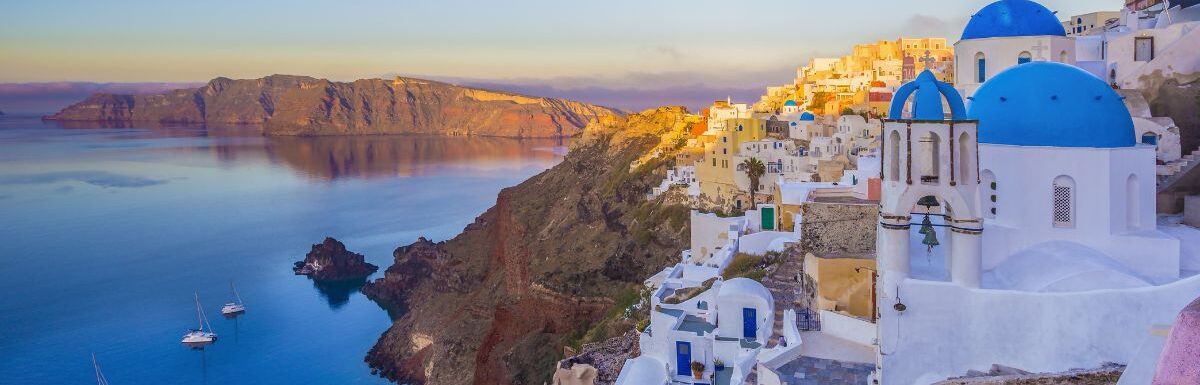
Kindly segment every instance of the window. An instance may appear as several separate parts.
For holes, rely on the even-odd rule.
[[[1150,61],[1154,59],[1154,42],[1153,37],[1135,37],[1135,61],[1144,62]]]
[[[1068,51],[1064,50],[1060,52],[1059,58],[1059,62],[1062,63],[1068,63],[1069,56]]]
[[[1074,193],[1075,184],[1072,178],[1065,176],[1058,176],[1053,183],[1053,210],[1052,214],[1053,218],[1053,225],[1056,227],[1074,227]]]
[[[984,83],[986,79],[986,61],[985,57],[983,53],[977,53],[976,58],[976,77],[978,83]]]
[[[998,194],[996,178],[993,172],[985,169],[981,171],[981,182],[984,189],[982,194],[989,197],[984,202],[983,206],[985,209],[984,216],[987,218],[995,218],[997,211]]]
[[[1032,61],[1032,56],[1029,52],[1025,51],[1027,52],[1021,52],[1019,55],[1017,62],[1018,65],[1028,63]]]

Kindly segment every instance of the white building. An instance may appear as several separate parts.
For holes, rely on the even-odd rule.
[[[737,186],[742,190],[748,192],[750,185],[750,180],[742,162],[751,158],[760,160],[766,167],[766,172],[760,179],[759,193],[766,194],[774,191],[776,182],[779,177],[796,180],[807,180],[816,170],[816,159],[809,157],[803,149],[798,148],[793,140],[784,140],[766,139],[766,140],[743,142],[734,158],[734,162],[737,166],[735,170],[734,179]]]
[[[691,298],[679,302],[677,294],[693,288],[664,285],[657,288],[651,298],[652,309],[649,327],[643,331],[639,339],[641,356],[627,361],[617,381],[618,385],[647,384],[661,385],[665,376],[670,382],[688,384],[743,383],[754,366],[760,353],[773,332],[774,302],[769,291],[759,282],[744,278],[736,278],[726,281],[717,279],[709,289]],[[704,368],[700,373],[693,372],[693,362],[702,364]],[[722,363],[722,370],[717,370],[717,361]]]
[[[1200,293],[1200,277],[1180,277],[1182,269],[1196,265],[1195,256],[1181,257],[1179,241],[1157,229],[1154,212],[1154,147],[1135,143],[1133,122],[1119,95],[1101,80],[1076,67],[1055,63],[1030,63],[998,73],[976,90],[968,112],[956,90],[927,73],[899,90],[884,128],[882,198],[877,243],[880,271],[879,300],[879,376],[885,384],[927,384],[997,364],[1034,372],[1055,372],[1131,361],[1152,324],[1169,322],[1179,310]],[[912,115],[900,115],[909,96],[913,99]],[[930,195],[938,204],[928,209],[917,204]],[[927,216],[932,218],[930,227],[920,225]],[[948,121],[943,106],[950,106]]]
[[[834,135],[835,141],[841,148],[838,154],[851,155],[856,155],[858,151],[874,149],[877,145],[878,138],[882,129],[882,123],[878,120],[873,120],[869,121],[865,118],[859,115],[846,115],[839,117]]]

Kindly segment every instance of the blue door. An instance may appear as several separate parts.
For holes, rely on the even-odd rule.
[[[744,338],[751,339],[756,339],[757,337],[756,308],[743,308],[743,330]]]
[[[689,342],[677,341],[676,345],[677,347],[677,374],[683,376],[691,376],[691,350]]]

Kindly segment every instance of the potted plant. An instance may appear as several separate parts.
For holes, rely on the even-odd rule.
[[[702,379],[702,375],[705,368],[705,366],[702,362],[694,361],[691,364],[691,368],[694,379],[698,380]]]
[[[714,367],[715,371],[721,371],[725,369],[725,365],[723,361],[719,359],[714,359]]]

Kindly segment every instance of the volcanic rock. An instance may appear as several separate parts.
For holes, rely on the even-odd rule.
[[[331,237],[326,237],[323,242],[312,246],[312,250],[308,253],[303,261],[296,262],[292,270],[298,275],[306,275],[317,281],[342,281],[362,279],[377,271],[378,267],[365,261],[365,257],[361,254],[348,251],[343,243]]]

